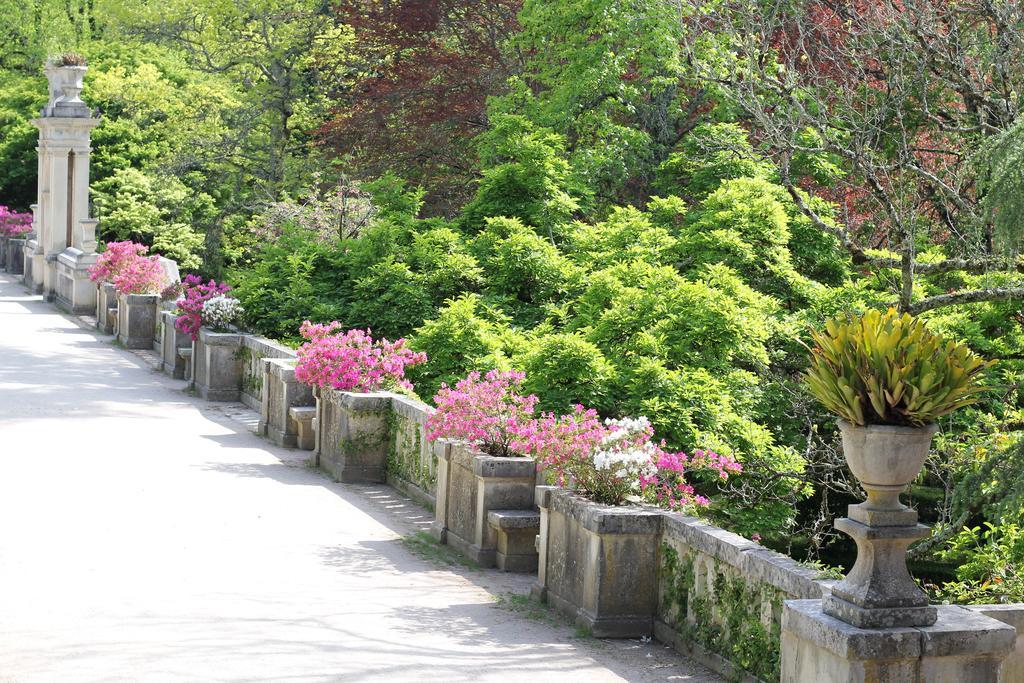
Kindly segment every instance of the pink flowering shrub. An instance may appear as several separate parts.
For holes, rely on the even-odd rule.
[[[92,281],[100,284],[112,283],[119,294],[145,294],[158,293],[166,284],[166,277],[157,255],[147,256],[148,246],[128,241],[108,243],[104,252],[99,255],[96,263],[89,268],[89,276]]]
[[[490,455],[505,457],[517,454],[514,444],[520,441],[525,425],[529,424],[537,402],[536,395],[522,396],[519,391],[525,375],[518,372],[492,370],[482,377],[479,372],[472,372],[452,388],[444,384],[434,398],[436,410],[426,422],[427,438],[432,441],[442,438],[456,439],[477,443],[484,452]]]
[[[637,497],[670,509],[704,506],[710,501],[697,494],[685,477],[687,471],[712,470],[721,480],[741,470],[741,465],[731,458],[708,451],[696,451],[693,456],[665,451],[664,444],[653,442],[653,428],[645,417],[600,421],[595,411],[577,405],[573,413],[556,417],[552,414],[543,415],[531,423],[525,423],[518,429],[518,439],[513,445],[517,450],[531,455],[563,485],[572,486],[596,502],[614,505],[621,504],[631,497]]]
[[[175,328],[184,334],[188,334],[194,342],[198,338],[199,329],[202,325],[203,305],[209,300],[222,295],[230,291],[230,286],[211,280],[205,284],[200,277],[193,275],[188,275],[181,281],[181,294],[176,303],[178,316],[175,320]]]
[[[306,341],[297,351],[298,360],[295,370],[296,379],[308,385],[345,391],[368,392],[380,389],[411,388],[411,384],[405,379],[405,368],[423,363],[427,360],[426,354],[414,352],[408,348],[403,338],[393,342],[383,339],[373,340],[369,330],[352,329],[341,333],[341,323],[314,324],[307,320],[301,325],[300,334]]]
[[[6,206],[0,205],[0,237],[19,237],[31,231],[31,224],[32,218],[31,214],[25,213],[17,213],[12,211]]]

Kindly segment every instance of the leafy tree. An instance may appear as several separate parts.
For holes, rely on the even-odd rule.
[[[356,173],[369,178],[393,172],[429,189],[426,198],[428,215],[454,215],[468,197],[478,168],[473,139],[487,129],[486,97],[501,89],[506,78],[517,69],[517,54],[505,47],[517,24],[520,0],[406,0],[384,3],[343,0],[332,5],[338,21],[354,31],[351,62],[356,73],[351,86],[330,92],[334,110],[320,132],[320,137],[350,163]]]

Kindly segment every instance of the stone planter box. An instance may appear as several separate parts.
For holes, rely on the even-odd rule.
[[[0,236],[0,268],[6,269],[6,260],[7,244],[9,237],[7,236]]]
[[[265,369],[264,374],[263,407],[261,414],[260,429],[275,445],[292,448],[298,447],[300,425],[293,415],[291,408],[313,406],[314,402],[311,388],[295,380],[295,359],[266,359],[262,361]]]
[[[117,340],[128,349],[152,349],[156,324],[157,310],[159,303],[159,296],[155,294],[129,294],[118,296],[117,315]]]
[[[5,253],[6,260],[5,264],[7,272],[13,274],[24,274],[24,248],[26,243],[25,239],[8,238]]]
[[[652,635],[658,599],[658,557],[662,518],[660,511],[636,506],[616,507],[596,504],[570,491],[549,487],[538,487],[537,501],[541,511],[538,580],[534,593],[597,637],[635,638]]]
[[[95,313],[97,329],[104,334],[114,334],[117,317],[117,313],[118,299],[116,290],[113,284],[106,283],[99,285],[97,292],[96,309]]]
[[[212,401],[238,401],[240,396],[242,375],[241,348],[244,335],[236,332],[222,333],[200,328],[197,339],[194,343],[192,356],[194,383],[195,389],[201,398]]]
[[[317,464],[337,481],[348,483],[384,483],[386,479],[386,465],[389,446],[389,424],[392,395],[384,392],[370,393],[357,393],[318,388],[316,395]]]
[[[160,352],[163,372],[177,379],[186,379],[186,359],[178,352],[182,349],[190,349],[192,345],[189,335],[178,331],[174,325],[178,315],[172,311],[161,311],[159,315],[161,320],[160,331],[161,335]]]
[[[482,566],[491,567],[497,564],[498,545],[500,528],[489,523],[488,514],[493,511],[533,511],[537,472],[535,463],[531,458],[517,457],[512,458],[496,457],[482,454],[471,445],[460,442],[449,442],[439,449],[435,517],[431,530],[436,539],[453,547]],[[530,558],[517,558],[508,569],[532,570]]]

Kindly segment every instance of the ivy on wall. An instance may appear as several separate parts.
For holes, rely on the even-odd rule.
[[[431,493],[435,491],[437,482],[437,457],[431,452],[426,460],[421,455],[424,447],[421,426],[419,422],[392,412],[388,419],[388,429],[390,436],[390,443],[386,466],[388,476],[413,484],[426,492]]]
[[[722,657],[736,667],[737,672],[745,672],[763,681],[778,681],[780,677],[781,617],[782,601],[788,596],[773,587],[748,582],[734,570],[726,569],[715,562],[709,589],[698,590],[698,578],[694,563],[695,553],[682,554],[670,544],[663,543],[661,549],[661,583],[662,587],[660,617],[686,640],[700,645],[706,650]],[[767,607],[771,609],[770,626],[765,624],[761,613]]]

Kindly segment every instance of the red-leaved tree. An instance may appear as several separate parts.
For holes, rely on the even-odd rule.
[[[355,51],[360,75],[351,89],[338,94],[334,115],[320,130],[321,141],[340,155],[347,156],[361,175],[370,177],[391,171],[427,188],[426,214],[450,214],[458,208],[471,192],[477,161],[470,141],[486,128],[485,97],[500,91],[518,61],[516,55],[506,48],[509,37],[516,29],[520,0],[338,0],[334,6],[338,22],[353,27],[356,35]]]

